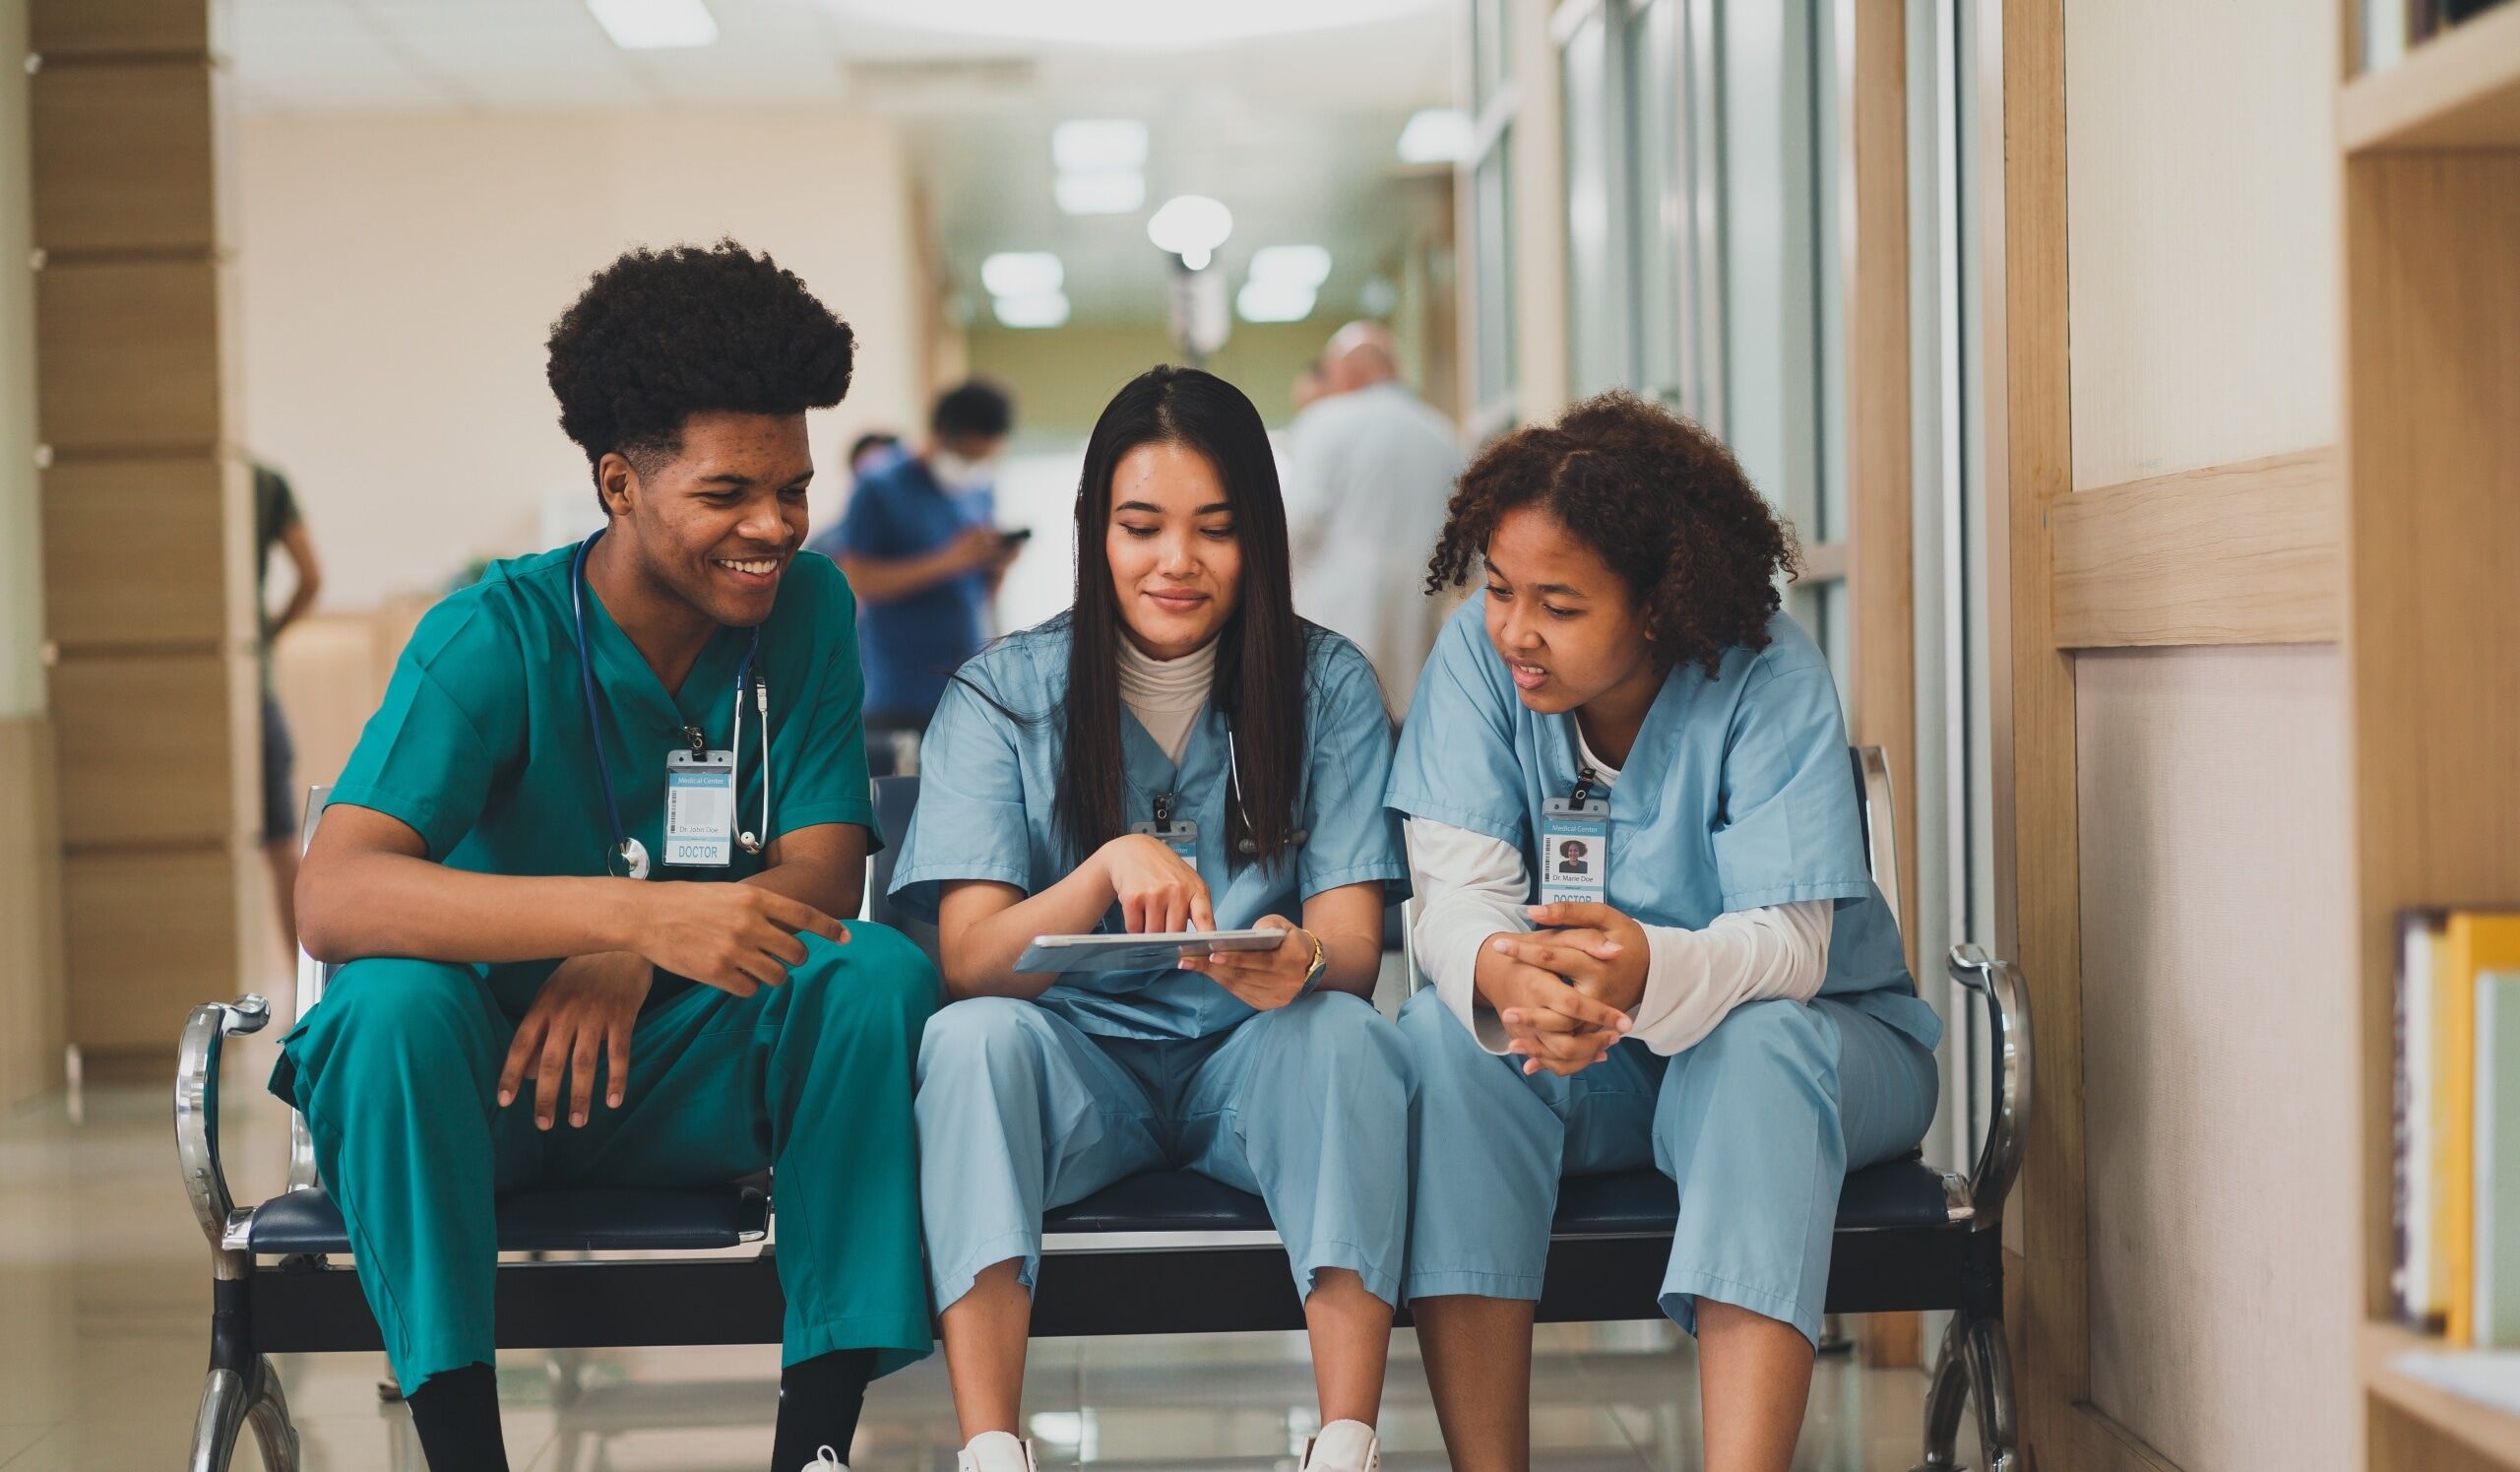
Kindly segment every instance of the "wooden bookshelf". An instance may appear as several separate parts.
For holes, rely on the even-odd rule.
[[[2511,3],[2422,44],[2389,70],[2346,82],[2336,103],[2344,185],[2345,628],[2354,779],[2356,910],[2360,937],[2364,1323],[2358,1354],[2372,1468],[2520,1472],[2520,1419],[2395,1371],[2396,1356],[2436,1343],[2391,1322],[2395,918],[2407,906],[2520,906],[2520,417],[2510,400],[2520,376],[2520,3]]]
[[[2507,4],[2426,40],[2394,65],[2348,82],[2339,100],[2339,141],[2348,154],[2382,150],[2520,148],[2520,5]]]

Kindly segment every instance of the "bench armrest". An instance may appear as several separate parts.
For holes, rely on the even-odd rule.
[[[2026,1146],[2034,1081],[2028,993],[2019,972],[2011,963],[1993,958],[1973,943],[1953,947],[1947,963],[1951,980],[1984,999],[1991,1027],[1989,1076],[1991,1116],[1986,1136],[1968,1182],[1977,1224],[1999,1228],[2006,1199],[2018,1173]]]
[[[180,1166],[188,1198],[216,1257],[215,1274],[221,1279],[242,1277],[251,1270],[251,1255],[227,1247],[227,1235],[235,1207],[224,1178],[219,1143],[218,1093],[223,1042],[229,1034],[259,1032],[270,1020],[269,1004],[261,995],[248,994],[231,1003],[209,1003],[195,1008],[186,1023],[180,1046],[174,1097],[174,1124]]]

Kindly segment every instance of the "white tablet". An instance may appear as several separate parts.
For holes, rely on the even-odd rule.
[[[1234,951],[1267,950],[1283,944],[1288,931],[1277,927],[1231,930],[1038,935],[1018,959],[1013,969],[1018,974],[1039,973],[1167,970],[1177,967],[1182,951]]]

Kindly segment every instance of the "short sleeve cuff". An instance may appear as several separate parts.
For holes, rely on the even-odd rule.
[[[1399,791],[1386,796],[1384,806],[1407,815],[1425,818],[1477,833],[1519,848],[1524,838],[1525,817],[1520,808],[1500,809],[1471,809],[1418,793]]]
[[[430,860],[442,862],[465,835],[465,827],[452,822],[433,800],[423,795],[406,793],[376,784],[337,785],[328,796],[327,806],[339,804],[366,808],[403,822],[421,837]]]
[[[1752,889],[1727,889],[1723,896],[1724,907],[1729,913],[1807,901],[1836,901],[1867,898],[1873,889],[1869,878],[1791,884]]]
[[[782,835],[813,827],[832,824],[850,824],[859,826],[868,833],[868,854],[883,851],[885,840],[877,825],[872,802],[843,799],[781,810],[774,805],[773,816],[778,825],[776,831]]]
[[[1008,884],[1030,895],[1032,874],[1021,865],[964,862],[936,862],[895,870],[889,892],[901,909],[914,918],[933,924],[938,919],[942,884],[976,881]]]
[[[1404,865],[1387,862],[1353,865],[1339,869],[1303,874],[1301,878],[1301,898],[1308,900],[1318,894],[1348,885],[1377,881],[1386,885],[1387,894],[1395,883],[1400,889],[1385,902],[1407,897],[1408,875]]]

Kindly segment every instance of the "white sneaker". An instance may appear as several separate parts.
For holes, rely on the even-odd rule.
[[[1003,1432],[988,1432],[973,1439],[958,1456],[958,1472],[1036,1472],[1034,1453],[1029,1441]]]
[[[1324,1426],[1318,1435],[1307,1440],[1301,1464],[1302,1472],[1380,1472],[1378,1440],[1373,1428],[1353,1420],[1339,1420]]]
[[[830,1445],[826,1444],[818,1450],[815,1460],[804,1467],[800,1472],[850,1472],[846,1465],[840,1461],[839,1456]]]

